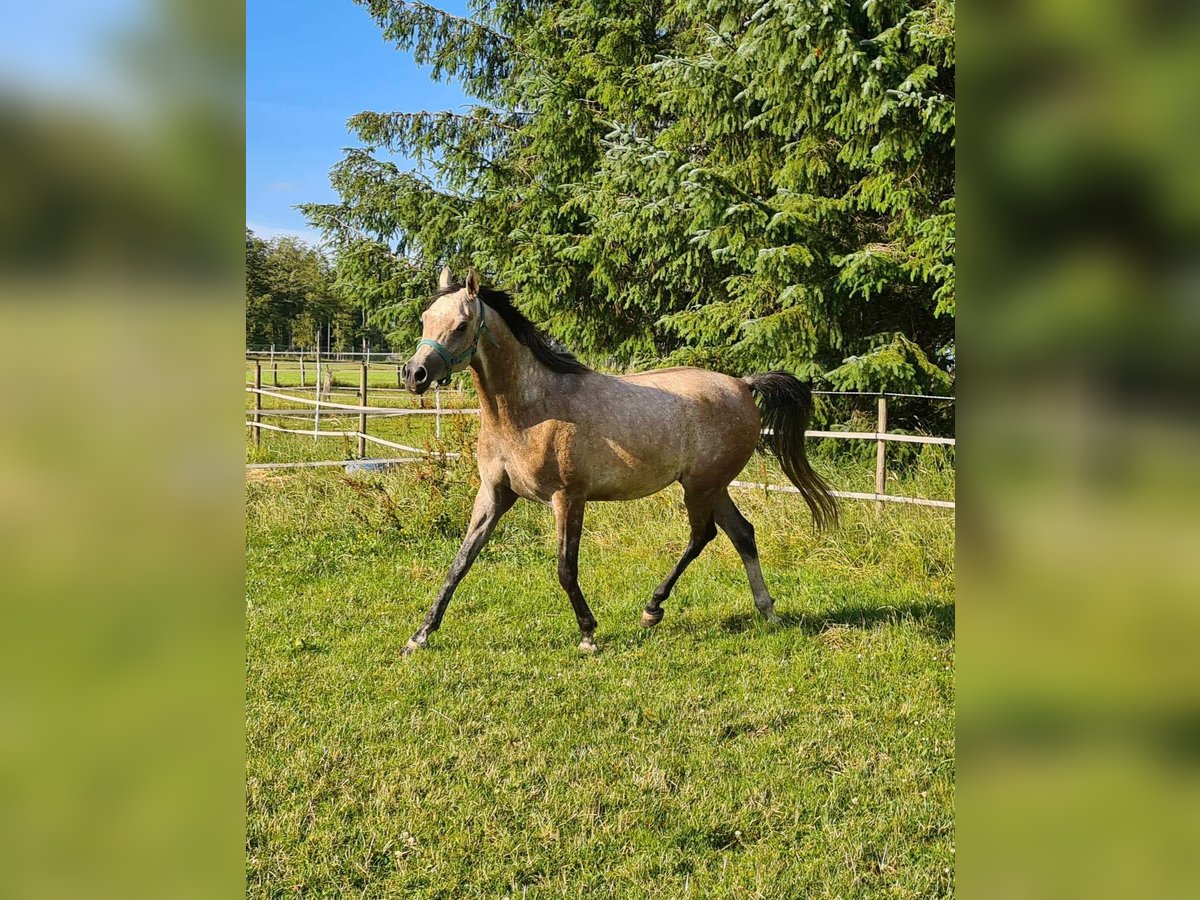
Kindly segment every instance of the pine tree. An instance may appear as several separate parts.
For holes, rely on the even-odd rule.
[[[653,2],[502,2],[477,5],[474,18],[456,17],[424,3],[363,0],[386,38],[430,68],[433,78],[456,80],[476,103],[466,111],[363,112],[348,123],[359,142],[331,172],[340,203],[302,207],[337,247],[338,284],[366,300],[374,318],[409,340],[439,265],[476,266],[519,295],[523,308],[594,362],[634,368],[678,361],[738,372],[782,366],[848,390],[945,390],[951,385],[954,303],[954,5],[952,0],[793,3],[680,0]]]

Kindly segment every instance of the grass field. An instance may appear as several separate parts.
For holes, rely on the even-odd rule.
[[[945,511],[844,502],[841,530],[815,537],[799,497],[740,490],[734,497],[757,528],[764,570],[785,624],[773,627],[757,619],[739,559],[723,536],[682,577],[659,628],[644,632],[637,620],[650,592],[682,552],[687,532],[677,488],[635,503],[589,504],[581,557],[581,583],[599,622],[597,656],[578,656],[575,619],[556,579],[552,517],[547,509],[518,502],[462,585],[429,649],[408,659],[399,653],[427,608],[460,541],[475,487],[472,460],[404,466],[379,475],[347,476],[337,469],[255,473],[247,479],[248,896],[255,897],[933,897],[950,895],[953,882],[954,688],[953,517]],[[929,451],[891,491],[943,497],[953,484],[945,459]],[[330,441],[267,434],[260,454],[292,452],[277,441],[318,446],[315,458],[339,458]],[[821,467],[839,487],[862,482],[850,463],[844,471]]]

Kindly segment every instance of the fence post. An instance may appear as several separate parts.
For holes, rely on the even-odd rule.
[[[367,432],[367,414],[364,409],[359,415],[359,426],[358,451],[360,459],[366,457],[366,448],[367,442],[365,436]],[[365,360],[361,365],[360,378],[359,405],[363,407],[367,407],[368,377],[368,365]]]
[[[271,362],[272,370],[273,386],[278,386],[277,375],[277,364],[275,358],[275,344],[272,342],[271,349]]]
[[[303,388],[306,386],[305,359],[303,351],[301,351],[299,355],[300,365],[300,387]]]
[[[877,441],[875,485],[875,493],[881,496],[886,493],[886,441],[880,437]],[[881,395],[878,399],[878,408],[877,435],[883,435],[887,430],[887,398]],[[876,514],[882,512],[884,501],[876,499]]]
[[[397,389],[402,389],[404,386],[402,381],[401,370],[401,366],[397,365],[396,369]]]
[[[315,396],[316,402],[314,414],[314,433],[313,438],[314,444],[318,438],[317,432],[320,430],[320,404],[322,389],[321,378],[322,380],[319,328],[316,334],[315,363]]]
[[[435,386],[435,400],[436,404],[435,415],[435,438],[440,440],[441,436],[441,395],[440,388]]]
[[[255,411],[253,419],[254,423],[253,429],[254,435],[254,443],[256,448],[260,446],[261,438],[261,428],[258,426],[261,420],[261,408],[262,396],[260,392],[261,388],[262,372],[261,361],[255,360],[255,380],[254,407]]]

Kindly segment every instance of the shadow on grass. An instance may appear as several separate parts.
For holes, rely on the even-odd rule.
[[[882,624],[915,623],[938,641],[948,641],[954,638],[955,624],[955,605],[950,602],[928,602],[920,601],[893,606],[846,605],[818,613],[781,614],[779,627],[799,629],[807,634],[817,635],[838,627],[867,630]],[[720,628],[727,633],[736,634],[765,623],[755,610],[727,617],[721,621]]]

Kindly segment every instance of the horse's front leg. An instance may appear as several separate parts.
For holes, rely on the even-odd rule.
[[[500,518],[516,502],[517,496],[510,488],[503,485],[481,484],[476,498],[468,531],[459,551],[451,565],[443,586],[421,625],[408,642],[403,652],[407,655],[425,646],[431,633],[439,627],[446,609],[458,584],[467,573],[493,531]]]
[[[578,584],[578,564],[579,544],[582,533],[584,510],[584,499],[574,498],[561,491],[552,496],[552,506],[556,519],[558,542],[558,573],[560,584],[569,597],[581,631],[580,651],[595,652],[596,648],[594,637],[596,621]]]

